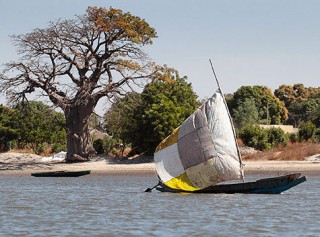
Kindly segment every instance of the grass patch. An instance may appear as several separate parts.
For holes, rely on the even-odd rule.
[[[320,144],[318,143],[289,143],[286,147],[281,146],[271,150],[265,151],[259,151],[254,154],[249,154],[242,156],[243,160],[251,160],[255,161],[266,160],[292,161],[303,161],[309,156],[320,154]]]

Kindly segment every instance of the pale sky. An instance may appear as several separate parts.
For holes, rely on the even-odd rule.
[[[149,56],[159,64],[166,64],[177,69],[181,76],[187,76],[199,98],[209,97],[217,88],[214,81],[209,62],[209,57],[213,61],[222,89],[226,93],[233,93],[243,85],[263,85],[269,87],[273,90],[284,84],[302,83],[308,87],[320,87],[320,1],[316,0],[157,0],[122,0],[115,1],[101,0],[10,0],[0,2],[2,12],[0,16],[0,64],[13,60],[17,58],[16,50],[10,40],[9,35],[27,33],[38,27],[43,28],[51,20],[72,18],[76,15],[84,14],[87,6],[115,7],[144,19],[158,32],[158,38],[154,40],[154,44],[147,49]],[[1,96],[0,103],[5,103]]]

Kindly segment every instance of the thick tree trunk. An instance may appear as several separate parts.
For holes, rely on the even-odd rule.
[[[93,148],[91,139],[88,125],[89,123],[89,118],[91,114],[92,108],[81,108],[81,110],[77,107],[72,107],[65,113],[67,130],[67,155],[66,162],[81,162],[88,161],[95,152]]]

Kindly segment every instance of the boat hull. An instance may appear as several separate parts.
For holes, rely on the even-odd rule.
[[[32,173],[31,175],[35,177],[77,177],[89,174],[91,173],[91,170],[87,170],[83,171],[60,171],[46,172]]]
[[[300,173],[290,174],[271,178],[261,179],[254,182],[248,182],[232,184],[226,184],[211,186],[204,189],[198,190],[189,193],[223,193],[232,194],[236,193],[253,194],[279,194],[291,188],[300,184],[301,183],[306,181],[306,176],[300,177]],[[161,183],[160,186],[156,187],[157,190],[163,192],[187,192],[182,190],[174,189],[168,187]]]

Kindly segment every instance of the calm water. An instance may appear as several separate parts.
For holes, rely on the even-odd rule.
[[[24,177],[0,177],[0,236],[166,236],[297,236],[320,236],[320,176],[314,176],[308,177],[308,181],[280,195],[210,194],[183,194],[161,193],[157,191],[150,193],[143,193],[144,189],[156,183],[155,176],[97,176],[91,175],[78,178],[46,178]]]

